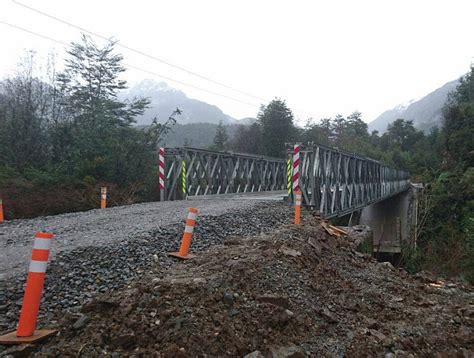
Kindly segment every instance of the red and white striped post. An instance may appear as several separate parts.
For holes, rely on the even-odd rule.
[[[9,333],[0,337],[0,344],[8,344],[29,343],[46,337],[57,332],[54,330],[36,330],[37,318],[45,279],[45,275],[52,241],[54,234],[43,232],[36,232],[32,254],[21,311],[17,331]]]
[[[300,159],[300,152],[301,146],[300,144],[296,144],[294,145],[293,158],[293,173],[292,177],[293,187],[293,193],[300,190],[299,184],[299,180],[300,174],[299,175]]]
[[[196,220],[198,211],[198,209],[194,208],[188,208],[188,215],[182,240],[181,246],[178,252],[174,252],[167,254],[181,259],[189,259],[195,257],[195,255],[189,254],[189,251],[193,234],[194,228],[196,224]]]
[[[159,147],[159,181],[160,197],[160,201],[164,201],[165,199],[165,165],[164,154],[165,152],[163,147]]]

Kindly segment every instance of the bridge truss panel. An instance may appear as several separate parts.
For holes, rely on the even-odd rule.
[[[397,194],[408,189],[409,185],[408,173],[388,167],[373,159],[362,157],[350,152],[315,144],[302,145],[300,165],[300,188],[302,192],[304,204],[318,210],[323,217],[341,216],[350,213],[370,204]],[[290,159],[292,150],[287,150]]]
[[[281,159],[233,153],[221,152],[185,147],[183,148],[165,148],[166,173],[165,188],[167,200],[184,199],[190,196],[237,193],[246,193],[266,191],[287,190],[287,160]]]

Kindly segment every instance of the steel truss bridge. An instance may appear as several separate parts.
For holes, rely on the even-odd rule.
[[[378,161],[336,148],[311,143],[300,147],[299,187],[302,193],[304,205],[314,208],[324,217],[343,216],[375,202],[383,200],[409,189],[408,173],[388,167]],[[290,197],[292,193],[292,147],[288,146],[288,159],[282,159],[228,152],[220,152],[186,147],[165,149],[165,200],[186,199],[191,196],[228,194],[286,190]]]
[[[287,162],[283,159],[271,158],[267,157],[227,152],[219,152],[187,147],[182,148],[165,148],[165,196],[167,200],[180,199],[185,199],[191,196],[238,193],[285,190],[287,186]]]
[[[317,144],[302,145],[300,164],[300,187],[305,205],[310,206],[318,210],[322,216],[326,218],[345,215],[360,209],[363,207],[405,191],[409,188],[409,176],[407,172],[388,167],[375,160],[349,152]]]

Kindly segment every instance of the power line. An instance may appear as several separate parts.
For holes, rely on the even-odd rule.
[[[141,71],[161,78],[181,84],[189,87],[209,93],[218,96],[225,98],[253,107],[257,106],[259,105],[255,104],[243,101],[226,95],[209,90],[190,84],[173,79],[169,77],[154,73],[154,72],[138,67],[129,64],[123,63],[124,66],[133,69]]]
[[[117,41],[116,45],[123,48],[159,62],[194,76],[244,95],[250,97],[257,99],[264,102],[268,102],[268,100],[245,91],[240,90],[221,82],[215,80],[174,64],[162,59],[118,42]],[[66,25],[77,29],[106,41],[111,41],[111,39],[87,29],[69,22],[47,13],[22,3],[16,0],[12,0],[12,2],[27,9]],[[306,113],[306,116],[313,117],[313,115],[300,109],[295,109],[301,113]],[[203,91],[213,94],[217,93],[207,90]],[[176,80],[170,79],[175,82],[183,84],[182,82]],[[185,84],[185,85],[195,88],[197,86]],[[219,96],[230,97],[222,94],[218,94]],[[168,79],[164,76],[158,75],[159,77]],[[241,101],[245,104],[248,104],[248,102]],[[236,100],[233,97],[232,100]]]
[[[36,32],[32,31],[16,25],[0,20],[0,23],[22,31],[31,34],[35,35],[60,44],[67,46],[71,45],[69,44],[64,42],[50,37],[45,35],[40,34]]]
[[[258,104],[243,101],[227,95],[216,92],[178,80],[174,79],[170,77],[159,74],[140,67],[124,63],[123,62],[123,66],[150,74],[154,76],[186,86],[221,97],[253,107],[259,108]],[[67,47],[71,45],[64,42],[28,29],[0,20],[0,23],[33,35],[38,36],[51,41],[58,43]]]
[[[189,70],[180,66],[176,65],[152,55],[149,54],[142,51],[123,44],[117,42],[117,46],[124,48],[128,50],[136,53],[174,68],[212,83],[239,93],[244,95],[250,97],[266,102],[268,101],[260,97],[252,94],[235,88],[224,83],[214,80],[210,78]],[[47,17],[56,21],[77,29],[81,31],[97,37],[110,42],[110,38],[104,36],[69,22],[61,19],[57,17],[34,8],[22,3],[15,0],[11,0],[16,4],[39,14]]]
[[[147,73],[156,77],[170,81],[192,88],[217,96],[219,96],[257,109],[259,110],[261,106],[258,104],[248,102],[220,93],[209,90],[195,85],[191,84],[166,76],[157,73],[140,67],[124,63],[123,62],[123,66],[132,69]],[[72,44],[70,44],[53,38],[28,29],[22,27],[17,25],[12,24],[2,20],[0,20],[0,23],[11,27],[16,29],[48,40],[68,47]],[[286,115],[288,112],[273,109],[274,112],[281,113]]]

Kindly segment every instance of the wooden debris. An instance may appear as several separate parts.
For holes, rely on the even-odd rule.
[[[326,222],[322,221],[324,222],[321,222],[321,226],[325,229],[328,234],[334,237],[340,237],[344,235],[347,235],[347,232],[335,226],[331,225]]]
[[[347,236],[347,232],[335,226],[331,225],[329,225],[330,228],[338,232],[343,235]]]

